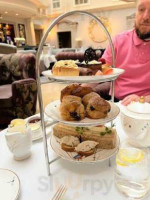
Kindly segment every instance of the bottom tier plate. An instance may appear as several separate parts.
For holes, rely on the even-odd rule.
[[[117,136],[116,145],[114,149],[108,149],[110,150],[104,149],[97,149],[96,153],[90,156],[86,157],[82,157],[78,154],[75,152],[67,152],[61,149],[60,143],[59,142],[59,138],[58,138],[52,134],[50,140],[50,145],[55,153],[63,159],[67,160],[71,162],[82,163],[88,163],[90,164],[104,161],[108,159],[116,154],[119,148],[120,140],[118,134]]]

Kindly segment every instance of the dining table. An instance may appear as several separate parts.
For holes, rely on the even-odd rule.
[[[37,140],[33,142],[31,151],[33,151],[31,155],[28,159],[21,161],[16,161],[13,157],[12,153],[10,152],[6,143],[5,134],[7,129],[0,131],[0,168],[4,169],[8,169],[16,173],[20,180],[20,191],[19,200],[51,200],[51,199],[61,184],[67,186],[67,190],[62,199],[63,200],[124,200],[129,199],[119,192],[115,186],[114,177],[115,160],[115,156],[111,157],[110,162],[109,159],[102,162],[96,162],[92,164],[74,162],[70,162],[61,158],[51,164],[50,167],[51,174],[49,177],[47,174],[43,143],[42,139]],[[113,122],[115,126],[117,133],[120,139],[120,144],[126,140],[126,135],[122,129],[120,113]],[[57,156],[50,146],[50,142],[51,132],[50,132],[47,138],[48,147],[49,153],[49,157],[50,161],[57,157]],[[150,197],[147,197],[146,200],[150,199]]]

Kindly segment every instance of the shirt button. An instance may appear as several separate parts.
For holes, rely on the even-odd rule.
[[[145,47],[146,43],[144,43],[144,45]]]

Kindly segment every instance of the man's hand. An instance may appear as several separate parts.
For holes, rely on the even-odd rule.
[[[126,106],[132,102],[133,101],[139,101],[140,99],[141,98],[137,95],[134,94],[130,95],[124,98],[121,103],[125,106]]]

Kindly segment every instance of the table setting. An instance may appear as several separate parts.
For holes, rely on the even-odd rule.
[[[50,25],[42,39],[37,52],[36,66],[38,82],[40,78],[39,70],[42,48],[48,34],[51,30],[60,20],[73,14],[84,14],[96,20],[103,28],[108,38],[112,53],[112,66],[95,61],[95,51],[89,47],[85,54],[85,63],[84,67],[88,74],[80,73],[84,71],[74,61],[66,60],[56,62],[51,71],[43,72],[43,75],[49,79],[49,82],[72,83],[62,90],[58,101],[51,102],[44,109],[41,91],[41,83],[38,84],[40,112],[40,118],[34,118],[28,119],[22,122],[17,120],[11,122],[7,129],[3,130],[0,134],[0,151],[1,155],[0,164],[0,169],[10,171],[11,175],[9,180],[1,175],[0,177],[2,193],[0,191],[0,199],[8,200],[7,190],[12,184],[13,195],[10,200],[21,200],[34,199],[39,200],[43,199],[52,200],[83,200],[85,199],[90,200],[103,199],[107,200],[114,199],[121,200],[130,199],[143,199],[148,200],[150,193],[150,156],[148,139],[149,137],[149,128],[150,104],[147,105],[141,97],[139,102],[131,102],[131,105],[125,107],[119,102],[118,104],[114,103],[114,81],[125,72],[123,70],[115,68],[115,54],[111,37],[103,24],[97,17],[90,13],[83,11],[71,11],[60,16],[54,21]],[[111,101],[108,101],[103,98],[90,87],[82,85],[81,83],[101,83],[111,81]],[[14,184],[18,181],[20,184],[17,188]],[[92,60],[92,66],[88,63]],[[46,130],[50,125],[50,131]],[[12,179],[12,172],[14,174]]]

